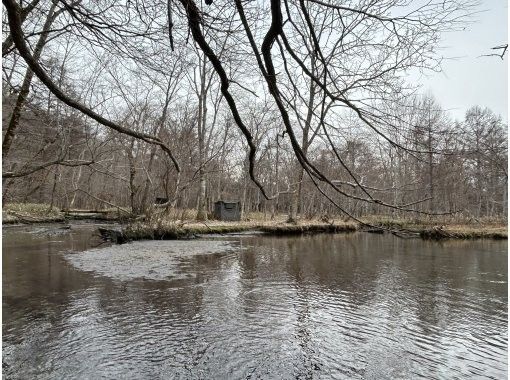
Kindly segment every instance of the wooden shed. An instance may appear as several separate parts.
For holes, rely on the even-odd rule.
[[[223,201],[221,200],[214,203],[214,215],[215,219],[226,221],[241,221],[241,202],[237,201]]]

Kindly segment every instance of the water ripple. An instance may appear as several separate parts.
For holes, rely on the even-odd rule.
[[[244,237],[228,241],[218,239],[210,240],[167,242],[143,242],[64,255],[63,260],[54,260],[50,267],[34,253],[33,263],[16,277],[18,293],[4,294],[4,372],[6,378],[29,379],[173,378],[178,379],[391,379],[432,378],[436,379],[507,378],[507,299],[505,266],[494,255],[489,262],[480,247],[457,252],[438,244],[431,253],[430,246],[386,237],[355,235],[348,238],[340,236],[282,239],[263,237]],[[425,249],[428,256],[420,255],[420,249]],[[462,271],[456,264],[463,261]]]

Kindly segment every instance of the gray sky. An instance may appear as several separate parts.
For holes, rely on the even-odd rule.
[[[457,57],[443,61],[443,73],[433,73],[419,79],[423,86],[423,92],[430,92],[445,109],[449,109],[452,117],[462,120],[466,110],[473,105],[486,106],[502,116],[504,121],[508,122],[508,91],[507,87],[508,79],[508,51],[503,61],[498,57],[480,57],[481,55],[492,53],[491,48],[508,42],[508,5],[506,0],[482,0],[480,8],[484,12],[474,15],[475,22],[467,27],[465,31],[448,33],[444,35],[442,55],[446,57]]]

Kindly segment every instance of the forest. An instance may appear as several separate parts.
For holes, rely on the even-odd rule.
[[[90,1],[73,0],[27,1],[3,0],[2,153],[3,203],[38,203],[61,209],[114,209],[125,215],[145,215],[166,210],[186,210],[193,219],[208,220],[217,200],[240,200],[244,217],[259,212],[266,220],[284,214],[288,221],[325,217],[358,218],[376,214],[390,217],[454,215],[467,219],[507,218],[507,126],[502,117],[485,106],[473,104],[462,120],[455,119],[434,97],[407,79],[410,73],[441,71],[442,56],[438,50],[442,33],[463,29],[471,20],[476,1],[414,2],[395,0],[349,2],[309,0],[259,2],[211,0],[201,4],[193,0],[147,1],[112,0]]]
[[[508,379],[508,114],[503,105],[508,103],[507,1],[481,0],[2,0],[2,379],[20,379]]]

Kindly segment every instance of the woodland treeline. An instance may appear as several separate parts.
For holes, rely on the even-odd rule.
[[[197,219],[206,219],[217,199],[241,200],[244,213],[288,214],[290,219],[331,215],[427,215],[457,213],[470,217],[507,217],[507,124],[489,109],[475,105],[466,111],[464,120],[454,120],[430,94],[422,95],[404,78],[416,70],[439,70],[441,59],[436,52],[441,33],[464,27],[476,5],[470,1],[413,2],[393,0],[348,2],[309,0],[254,2],[237,0],[196,3],[192,0],[169,1],[63,0],[18,2],[3,0],[3,152],[3,202],[45,203],[64,209],[98,209],[118,207],[138,215],[165,208],[195,209]]]

